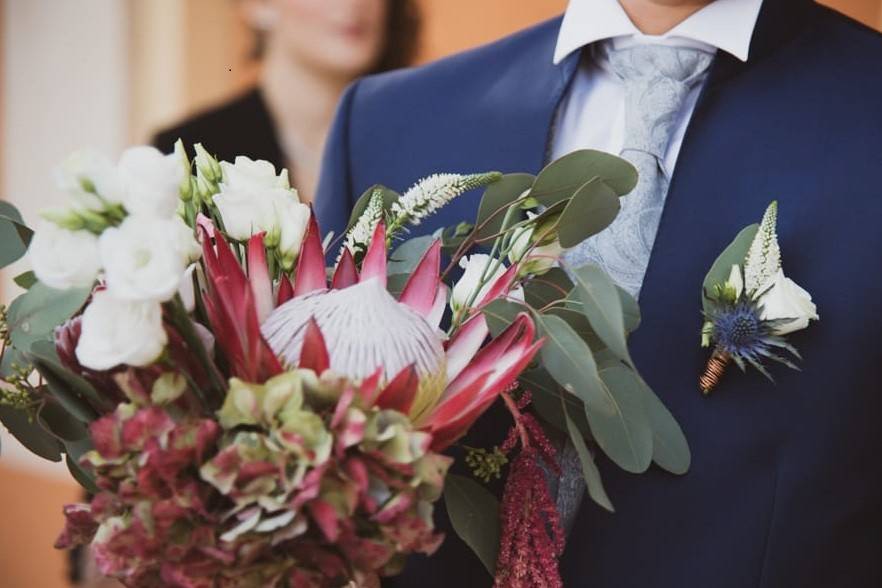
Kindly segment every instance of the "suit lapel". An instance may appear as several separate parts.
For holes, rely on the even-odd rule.
[[[806,29],[814,3],[810,0],[766,0],[759,16],[751,44],[749,61],[745,63],[726,53],[718,54],[696,105],[679,154],[642,290],[640,302],[646,325],[634,337],[635,355],[662,382],[666,369],[655,361],[654,347],[673,330],[700,328],[700,288],[705,272],[715,258],[742,227],[756,221],[773,194],[754,194],[752,198],[725,198],[726,190],[718,188],[728,180],[717,172],[722,154],[717,146],[726,140],[726,126],[717,123],[740,117],[749,119],[751,109],[727,99],[729,90],[753,69],[759,67]],[[696,335],[693,355],[694,371],[700,370],[704,354],[698,347]]]

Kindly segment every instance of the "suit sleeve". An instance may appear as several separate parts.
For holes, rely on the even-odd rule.
[[[342,97],[326,144],[316,198],[314,204],[314,211],[324,236],[332,230],[337,238],[345,231],[349,216],[357,198],[353,192],[349,137],[354,97],[359,83],[355,82],[347,89]]]

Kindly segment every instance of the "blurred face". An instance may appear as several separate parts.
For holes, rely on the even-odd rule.
[[[387,0],[247,0],[244,4],[246,16],[254,26],[266,34],[266,52],[286,57],[331,75],[353,78],[365,73],[374,67],[382,53],[386,32]]]

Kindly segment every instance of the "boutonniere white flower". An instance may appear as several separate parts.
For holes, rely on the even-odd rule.
[[[743,371],[749,364],[771,380],[771,375],[763,364],[764,360],[771,360],[795,369],[800,369],[786,354],[800,360],[797,350],[785,340],[784,336],[808,327],[811,321],[819,319],[816,306],[812,301],[811,295],[784,274],[776,231],[777,217],[777,202],[771,202],[760,224],[747,227],[719,257],[705,280],[703,293],[705,322],[702,331],[702,346],[714,348],[708,364],[699,381],[702,392],[708,394],[715,388],[729,363],[734,361]]]

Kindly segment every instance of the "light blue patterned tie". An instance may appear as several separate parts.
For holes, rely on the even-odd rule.
[[[591,262],[601,266],[615,282],[634,296],[639,294],[659,224],[670,179],[664,169],[664,160],[673,130],[679,120],[689,90],[701,79],[714,57],[710,54],[696,49],[654,45],[641,45],[619,50],[609,49],[607,44],[602,46],[611,69],[623,81],[625,92],[625,140],[621,155],[637,168],[639,181],[635,189],[621,199],[622,209],[610,227],[567,252],[564,259],[571,268]]]
[[[590,262],[601,266],[617,284],[636,297],[640,291],[661,217],[670,179],[664,169],[664,158],[675,126],[679,120],[688,92],[699,81],[713,60],[713,55],[699,50],[656,45],[639,45],[627,49],[613,50],[603,47],[612,71],[622,79],[625,89],[625,110],[626,128],[624,146],[620,154],[637,168],[639,181],[635,189],[621,199],[622,209],[610,227],[565,253],[564,260],[569,267],[576,267]],[[579,459],[574,447],[568,440],[562,448],[560,459],[562,473],[557,483],[556,501],[564,528],[569,532],[584,494],[584,485]]]

